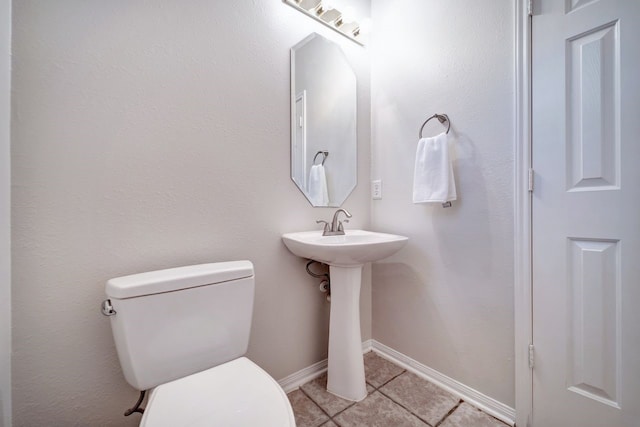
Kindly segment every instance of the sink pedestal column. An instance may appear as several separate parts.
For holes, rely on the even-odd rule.
[[[330,265],[331,287],[331,297],[329,343],[327,391],[345,399],[353,401],[362,401],[367,395],[362,348],[359,307],[362,270],[362,266],[350,267],[341,267]]]

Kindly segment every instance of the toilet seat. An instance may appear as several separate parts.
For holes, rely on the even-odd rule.
[[[210,369],[158,386],[153,390],[141,421],[140,427],[214,426],[235,427],[259,426],[270,427],[295,427],[293,411],[286,395],[278,383],[267,373],[247,358],[242,357]]]

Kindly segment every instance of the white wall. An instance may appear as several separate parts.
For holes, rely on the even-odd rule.
[[[509,0],[468,1],[402,0],[392,2],[373,0],[372,104],[373,178],[383,179],[383,199],[372,203],[372,225],[376,229],[410,236],[408,246],[392,258],[373,266],[373,338],[469,386],[510,406],[514,406],[513,240],[514,80],[514,3]],[[418,130],[425,119],[436,112],[448,114],[453,123],[451,135],[458,157],[454,164],[459,200],[450,208],[412,204],[412,178]],[[444,129],[435,119],[425,127],[425,135],[435,135]]]
[[[11,36],[11,0],[0,0],[0,427],[11,427],[11,297],[10,250],[10,114]]]
[[[14,425],[19,426],[52,425],[136,425],[139,417],[123,418],[122,411],[134,403],[137,394],[124,382],[115,353],[108,320],[99,313],[105,281],[111,277],[180,265],[247,258],[254,262],[257,277],[255,309],[249,356],[278,379],[327,357],[328,307],[314,280],[305,274],[304,261],[290,254],[279,240],[283,232],[316,228],[315,219],[329,218],[334,209],[312,208],[290,179],[289,48],[315,30],[340,44],[354,65],[358,79],[358,187],[343,205],[354,214],[350,227],[369,227],[370,125],[369,52],[278,1],[190,1],[120,2],[100,1],[14,2],[13,124],[13,193]],[[362,288],[363,339],[371,338],[370,283]]]
[[[88,2],[62,1],[17,2],[14,6],[13,122],[14,416],[14,425],[136,425],[137,419],[124,419],[121,414],[137,397],[120,373],[108,321],[98,313],[105,279],[119,275],[192,263],[247,258],[254,262],[258,281],[250,356],[278,379],[326,357],[328,308],[314,281],[304,273],[304,261],[289,254],[279,240],[280,233],[312,227],[316,218],[328,218],[333,209],[312,209],[289,177],[289,48],[314,30],[339,43],[355,65],[358,81],[358,186],[344,206],[354,214],[350,227],[367,227],[409,235],[409,245],[390,260],[374,265],[373,333],[371,329],[371,290],[366,270],[362,298],[363,339],[372,337],[411,357],[513,407],[513,397],[512,175],[513,162],[513,3],[508,1],[374,0],[373,129],[369,115],[369,53],[280,2]],[[450,114],[458,157],[455,168],[460,200],[450,209],[411,204],[411,183],[417,130],[424,119],[436,111]],[[384,200],[369,203],[369,176],[384,179]],[[429,123],[427,134],[441,131],[437,124]]]

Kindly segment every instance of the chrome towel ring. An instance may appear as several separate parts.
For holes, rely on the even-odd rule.
[[[422,133],[425,126],[429,121],[435,118],[437,118],[440,123],[444,124],[446,121],[448,126],[446,131],[447,135],[450,131],[451,123],[447,114],[440,114],[436,113],[425,120],[425,121],[422,125],[419,132],[419,138],[423,138],[423,137]]]
[[[328,157],[329,153],[328,151],[318,151],[315,155],[313,159],[313,164],[315,165],[316,160],[319,155],[321,155],[323,156],[321,165],[322,164],[323,166],[325,162],[327,157]]]

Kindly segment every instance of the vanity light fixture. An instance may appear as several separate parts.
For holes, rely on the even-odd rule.
[[[335,8],[328,1],[316,0],[283,0],[283,2],[329,27],[353,41],[362,46],[365,45],[361,39],[362,33],[361,25],[356,21],[351,20],[351,17]]]

